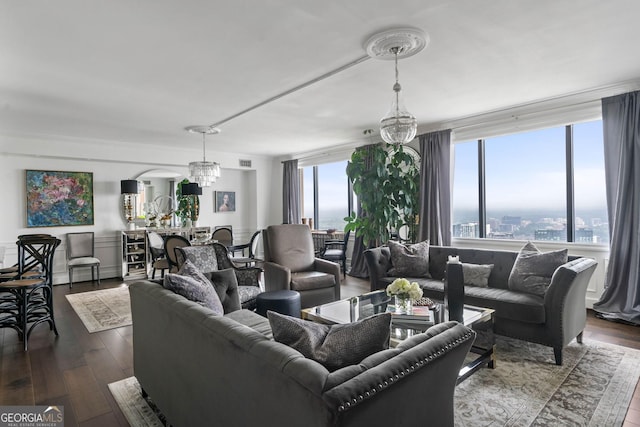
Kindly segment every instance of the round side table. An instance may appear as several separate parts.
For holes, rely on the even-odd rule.
[[[257,295],[256,300],[257,307],[256,312],[265,317],[268,310],[295,317],[300,317],[301,309],[300,296],[299,292],[291,290],[280,290],[276,291],[263,292]]]

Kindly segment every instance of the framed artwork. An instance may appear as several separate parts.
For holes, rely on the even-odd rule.
[[[231,191],[215,191],[215,212],[235,212],[235,192]]]
[[[43,227],[89,225],[94,225],[93,178],[92,172],[74,172],[56,171],[26,170],[26,199],[27,227]]]

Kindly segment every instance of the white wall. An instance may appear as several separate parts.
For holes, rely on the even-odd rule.
[[[199,159],[202,153],[198,150],[190,150],[178,146],[174,149],[140,144],[8,136],[0,136],[0,176],[3,187],[2,208],[0,216],[0,245],[6,246],[5,265],[12,265],[16,259],[16,235],[32,233],[49,233],[61,238],[63,242],[55,256],[54,283],[64,283],[68,281],[64,254],[64,237],[67,232],[92,231],[96,233],[96,255],[102,260],[101,277],[120,277],[120,231],[126,227],[121,210],[120,180],[133,178],[150,169],[167,169],[174,170],[186,176],[188,162]],[[281,185],[275,184],[273,177],[279,174],[271,169],[276,165],[281,168],[281,164],[268,157],[219,152],[208,150],[208,158],[220,162],[222,167],[222,177],[211,187],[205,188],[201,200],[201,213],[198,225],[233,225],[235,238],[246,241],[257,228],[281,222]],[[93,172],[94,185],[94,226],[34,228],[26,228],[25,169]],[[236,213],[215,213],[213,206],[213,191],[236,191]],[[252,168],[239,168],[239,159],[252,160]],[[89,271],[78,270],[78,281],[90,278]]]

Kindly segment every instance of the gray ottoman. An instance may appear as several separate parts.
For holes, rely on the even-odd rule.
[[[301,311],[300,295],[299,292],[291,290],[280,290],[276,291],[273,291],[261,293],[257,295],[256,300],[257,307],[256,312],[265,317],[268,310],[274,311],[283,314],[299,318]]]

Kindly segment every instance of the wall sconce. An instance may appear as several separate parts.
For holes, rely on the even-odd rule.
[[[121,180],[121,194],[124,195],[123,202],[124,211],[125,217],[127,221],[129,229],[133,229],[135,226],[133,214],[133,207],[135,202],[135,198],[138,193],[138,180]]]

